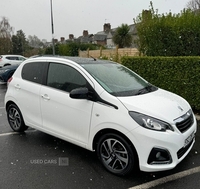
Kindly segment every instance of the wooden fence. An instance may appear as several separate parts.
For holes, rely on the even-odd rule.
[[[107,59],[111,59],[116,61],[116,60],[120,61],[120,58],[123,56],[139,56],[139,51],[135,48],[124,48],[108,49],[102,49],[102,48],[99,50],[89,50],[89,49],[86,51],[79,51],[79,56],[82,57],[89,57],[98,58]]]

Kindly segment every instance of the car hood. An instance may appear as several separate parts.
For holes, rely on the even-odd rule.
[[[135,96],[127,97],[118,97],[118,98],[121,102],[129,111],[133,111],[148,115],[164,121],[173,122],[173,120],[181,116],[187,112],[190,108],[190,105],[181,97],[173,93],[160,89],[156,90],[156,91],[148,93]]]

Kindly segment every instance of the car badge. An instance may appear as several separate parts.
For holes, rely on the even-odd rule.
[[[183,110],[179,105],[178,107],[182,112]]]

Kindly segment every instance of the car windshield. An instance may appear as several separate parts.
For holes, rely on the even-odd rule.
[[[155,91],[157,88],[151,85],[146,81],[137,75],[137,74],[123,66],[119,64],[111,63],[96,63],[92,64],[82,64],[82,66],[89,74],[93,76],[93,77],[106,91],[115,96],[128,96],[144,94],[153,91]]]

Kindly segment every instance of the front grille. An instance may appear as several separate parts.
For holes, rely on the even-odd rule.
[[[185,114],[179,118],[175,120],[176,126],[181,133],[183,133],[191,127],[194,122],[193,114],[191,110],[189,111]]]
[[[177,156],[179,160],[184,154],[185,154],[192,144],[194,140],[194,138],[187,146],[180,149],[177,153]]]

